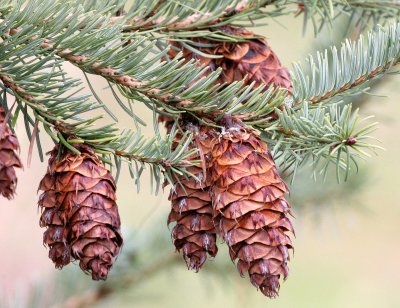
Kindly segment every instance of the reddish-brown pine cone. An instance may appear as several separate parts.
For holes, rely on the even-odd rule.
[[[5,123],[5,116],[3,108],[0,105],[0,195],[10,200],[14,196],[17,183],[17,178],[15,168],[22,168],[22,164],[19,157],[17,153],[19,150],[19,143],[17,138],[12,132],[8,124],[9,123]]]
[[[79,260],[79,265],[83,271],[92,275],[93,280],[106,280],[108,273],[119,253],[123,242],[120,230],[120,219],[116,202],[116,186],[115,181],[110,173],[104,166],[90,147],[83,145],[78,145],[77,147],[82,154],[78,155],[64,148],[60,153],[57,145],[51,154],[47,173],[40,183],[39,189],[43,191],[39,199],[39,206],[42,211],[40,226],[48,228],[44,234],[44,244],[50,248],[49,257],[55,264],[56,268],[61,268],[75,260]]]
[[[160,123],[164,124],[164,126],[168,134],[170,133],[174,124],[175,120],[172,118],[168,116],[161,114],[159,115],[158,116],[158,123]],[[178,141],[179,143],[179,140],[175,140]]]
[[[292,90],[292,84],[289,72],[281,63],[277,56],[263,38],[246,29],[229,26],[221,27],[221,31],[246,39],[248,41],[242,42],[215,42],[202,38],[196,38],[192,41],[198,44],[209,45],[205,47],[195,47],[204,54],[223,56],[217,59],[204,57],[183,47],[177,42],[171,42],[172,47],[169,51],[169,57],[174,58],[181,50],[186,62],[192,59],[200,60],[200,63],[209,67],[211,69],[206,73],[208,74],[214,71],[218,68],[222,68],[222,72],[218,80],[219,83],[231,83],[235,81],[240,81],[245,79],[245,86],[253,82],[258,86],[262,84],[266,84],[266,89],[271,85]]]
[[[246,29],[229,26],[223,26],[220,30],[235,36],[242,37],[248,41],[242,42],[220,42],[212,41],[202,38],[193,38],[192,41],[197,44],[202,44],[203,47],[196,46],[197,49],[203,53],[211,55],[217,55],[222,57],[216,59],[202,56],[184,47],[178,42],[170,42],[172,48],[169,49],[168,55],[172,60],[179,52],[183,52],[183,57],[186,63],[193,59],[200,60],[200,63],[210,68],[205,74],[206,76],[220,67],[222,68],[222,73],[216,81],[220,83],[230,83],[243,80],[247,76],[244,84],[248,85],[253,82],[258,86],[262,84],[266,85],[265,90],[271,85],[279,87],[285,88],[292,92],[292,84],[289,72],[281,63],[279,59],[263,38]],[[169,133],[175,120],[164,115],[159,115],[159,122],[163,122]]]
[[[195,175],[199,180],[197,181],[192,178],[181,177],[171,190],[169,198],[172,204],[172,208],[168,218],[168,224],[172,222],[177,222],[172,231],[172,236],[173,242],[177,250],[182,252],[188,268],[198,271],[203,265],[207,258],[207,254],[212,257],[215,257],[218,251],[216,243],[216,233],[213,221],[213,211],[209,192],[211,183],[208,171],[204,176],[204,171],[209,160],[211,150],[215,137],[211,128],[205,127],[200,128],[191,126],[194,136],[192,147],[197,147],[200,153],[190,159],[203,159],[204,165],[195,166],[188,168],[188,171]],[[181,138],[178,134],[177,139]]]
[[[218,231],[230,248],[230,253],[232,260],[238,260],[237,267],[241,275],[248,271],[252,284],[261,290],[263,294],[269,297],[277,297],[280,286],[280,276],[286,279],[288,272],[289,249],[292,249],[292,244],[287,232],[293,232],[293,228],[289,219],[290,207],[285,199],[284,195],[288,190],[286,185],[279,176],[272,158],[266,144],[253,131],[238,124],[233,124],[221,133],[220,142],[212,149],[213,162],[212,169],[214,184],[212,193],[214,216],[219,223]]]

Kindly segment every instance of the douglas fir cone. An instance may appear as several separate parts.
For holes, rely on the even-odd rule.
[[[120,231],[120,220],[116,203],[115,182],[112,176],[97,157],[91,148],[85,145],[74,145],[82,153],[78,155],[64,148],[60,151],[58,145],[51,153],[47,173],[41,182],[39,189],[44,191],[39,200],[39,205],[42,210],[40,225],[47,228],[43,239],[45,244],[50,248],[49,256],[55,264],[57,268],[61,268],[74,260],[79,260],[79,264],[82,270],[91,274],[94,280],[106,280],[108,273],[119,253],[123,242]]]
[[[177,250],[183,252],[183,255],[189,269],[193,269],[197,271],[202,267],[207,258],[207,254],[214,258],[217,254],[216,233],[213,221],[212,207],[210,193],[211,180],[206,168],[206,164],[210,157],[213,139],[212,128],[204,127],[200,130],[198,126],[187,124],[194,135],[194,140],[191,146],[198,148],[199,152],[191,159],[198,160],[202,159],[203,163],[189,168],[188,171],[197,177],[198,179],[181,177],[175,184],[171,190],[169,199],[172,204],[172,208],[168,218],[168,223],[177,222],[172,231],[172,236],[174,244]],[[179,142],[181,135],[177,134],[175,142]]]
[[[8,123],[5,122],[5,114],[3,109],[0,105],[0,195],[8,199],[10,199],[14,196],[17,183],[17,177],[15,172],[15,168],[21,168],[22,164],[17,153],[19,149],[19,145],[17,137],[12,133]]]
[[[266,145],[255,132],[234,121],[227,121],[226,129],[221,133],[220,142],[212,149],[213,162],[212,169],[214,183],[212,194],[215,221],[218,222],[218,232],[228,245],[232,260],[238,260],[237,266],[241,275],[248,271],[252,284],[261,290],[263,294],[269,297],[274,297],[278,295],[280,277],[287,278],[288,274],[289,251],[292,247],[291,238],[285,233],[294,231],[289,219],[290,207],[283,195],[289,190],[278,174],[275,164]]]
[[[278,57],[263,38],[246,29],[229,26],[221,27],[221,31],[228,33],[237,38],[240,42],[217,42],[208,40],[203,38],[193,39],[193,42],[207,47],[197,47],[195,48],[205,54],[221,56],[221,58],[208,58],[183,47],[179,43],[175,42],[171,43],[173,47],[169,51],[169,57],[174,58],[181,50],[186,62],[192,59],[199,59],[200,63],[209,67],[209,74],[219,68],[222,68],[222,72],[217,82],[222,83],[231,83],[235,81],[245,81],[244,85],[248,85],[253,82],[258,86],[264,83],[267,87],[273,85],[277,87],[285,88],[291,91],[291,81],[289,73],[287,69],[283,67]],[[247,40],[242,42],[239,40]]]

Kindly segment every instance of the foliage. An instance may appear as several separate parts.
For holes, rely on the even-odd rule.
[[[185,169],[194,162],[189,161],[190,153],[186,150],[191,137],[183,138],[177,149],[171,150],[173,135],[163,138],[156,127],[154,139],[146,141],[139,128],[144,124],[135,113],[132,104],[136,101],[142,102],[155,113],[161,113],[176,118],[185,112],[205,123],[215,122],[224,114],[230,114],[264,133],[265,139],[274,140],[276,153],[284,153],[290,166],[298,166],[307,157],[313,157],[315,161],[328,163],[334,161],[337,167],[348,171],[349,164],[340,159],[342,153],[346,153],[346,162],[354,161],[363,148],[371,148],[364,132],[370,131],[368,126],[359,129],[363,141],[351,145],[337,141],[347,139],[354,117],[349,115],[350,109],[341,110],[341,98],[359,93],[367,88],[371,81],[387,73],[395,72],[400,56],[400,24],[389,21],[397,18],[399,10],[397,3],[386,1],[248,1],[159,1],[137,0],[123,10],[126,1],[81,1],[78,6],[75,1],[8,0],[2,2],[0,9],[1,23],[0,76],[3,92],[2,106],[8,111],[5,92],[16,97],[16,109],[11,111],[13,124],[22,115],[29,136],[33,142],[37,139],[40,151],[40,136],[43,130],[54,140],[75,151],[73,143],[87,143],[103,156],[104,161],[114,165],[118,174],[123,161],[127,163],[134,178],[138,179],[145,165],[150,165],[157,190],[161,183],[161,173],[171,183],[179,173],[191,176]],[[298,12],[315,21],[318,15],[322,26],[330,23],[338,14],[350,14],[369,18],[379,16],[390,24],[368,33],[366,43],[362,35],[357,42],[345,41],[339,53],[335,47],[308,58],[310,68],[295,65],[292,74],[294,88],[292,96],[284,90],[243,87],[241,82],[223,85],[214,84],[220,72],[216,71],[207,77],[200,77],[206,68],[199,67],[193,61],[183,65],[180,57],[165,62],[169,40],[175,40],[190,43],[190,37],[201,37],[221,41],[234,41],[239,39],[218,29],[227,24],[242,25],[251,16],[252,20],[293,13],[294,5]],[[136,130],[121,131],[116,126],[116,119],[109,106],[95,93],[91,96],[81,94],[81,81],[69,77],[62,65],[68,61],[86,73],[99,75],[107,79],[117,103],[135,122]],[[92,113],[96,109],[102,109],[108,114],[109,124],[100,127],[95,123],[103,116]],[[303,126],[303,133],[295,137],[286,132],[298,130],[299,126]],[[327,148],[336,142],[341,144],[328,155]],[[298,140],[306,137],[313,140],[313,146]],[[328,136],[330,141],[323,144],[314,141]],[[311,119],[318,119],[321,128],[312,125]],[[333,109],[317,106],[334,105]],[[273,115],[275,110],[279,116],[276,121]],[[333,126],[336,134],[329,134]]]

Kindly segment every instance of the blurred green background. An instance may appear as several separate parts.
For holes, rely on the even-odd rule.
[[[379,83],[372,92],[379,95],[366,97],[362,107],[362,115],[374,114],[380,125],[374,136],[380,140],[386,149],[366,160],[358,174],[353,173],[350,182],[338,184],[334,180],[324,183],[311,181],[309,171],[302,172],[293,186],[292,197],[295,219],[296,236],[294,240],[295,252],[290,265],[290,276],[282,285],[279,299],[268,300],[250,284],[248,278],[240,278],[229,258],[225,247],[221,243],[219,255],[199,273],[189,272],[180,256],[177,262],[159,267],[158,273],[141,277],[131,286],[97,303],[101,307],[277,307],[399,307],[400,297],[400,212],[399,191],[400,123],[397,119],[400,109],[399,76],[392,76]],[[34,290],[40,289],[35,306],[60,306],[70,294],[78,295],[87,288],[93,288],[100,285],[80,272],[77,265],[70,265],[68,269],[58,272],[47,256],[47,250],[42,244],[43,229],[38,225],[37,194],[38,184],[46,169],[46,163],[42,163],[34,152],[31,167],[19,172],[18,196],[10,202],[0,199],[0,306],[9,307],[27,306],[27,300]],[[126,171],[120,179],[118,186],[119,208],[126,237],[126,246],[110,279],[117,281],[119,275],[133,266],[138,266],[132,271],[140,271],[141,267],[151,266],[156,258],[173,252],[173,246],[170,242],[166,220],[169,211],[168,190],[156,196],[150,194],[149,176],[145,175],[141,180],[141,191],[137,194],[135,185]],[[327,31],[316,40],[310,28],[306,36],[302,35],[302,20],[291,17],[284,17],[269,21],[269,25],[255,30],[267,37],[268,41],[283,63],[290,68],[291,62],[301,60],[318,45],[334,40],[335,35]],[[104,81],[92,77],[93,84],[104,101],[114,105],[113,98]],[[18,122],[17,133],[21,142],[21,155],[26,167],[27,154],[29,145],[22,122]],[[152,114],[138,103],[135,110],[149,124],[144,132],[150,136],[152,132]],[[124,255],[133,245],[140,260],[135,264],[124,263]],[[127,127],[132,125],[120,109],[120,127]],[[77,77],[82,77],[76,68],[68,66],[68,70]],[[51,149],[50,141],[44,137],[46,151]]]

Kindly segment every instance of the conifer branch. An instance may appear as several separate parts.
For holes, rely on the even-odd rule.
[[[55,142],[60,142],[65,146],[74,151],[74,144],[86,143],[91,146],[98,154],[114,155],[118,166],[123,159],[130,164],[133,162],[139,163],[140,166],[136,165],[136,172],[134,166],[130,165],[132,177],[138,180],[143,169],[146,164],[157,166],[154,170],[153,178],[158,182],[161,177],[166,174],[166,180],[173,181],[175,178],[174,172],[180,175],[193,176],[185,169],[197,162],[188,159],[195,153],[194,149],[187,151],[191,138],[186,134],[175,150],[171,151],[171,145],[174,139],[175,134],[174,130],[169,136],[163,138],[160,136],[147,140],[138,132],[129,131],[118,132],[110,126],[93,130],[84,125],[80,126],[76,122],[72,124],[62,120],[57,115],[51,114],[46,106],[36,101],[34,96],[30,95],[14,80],[11,77],[0,74],[0,79],[7,88],[11,89],[16,96],[29,104],[29,106],[35,110],[35,118],[39,120],[45,127],[46,132],[49,133]],[[81,124],[93,123],[94,121],[81,120]],[[51,133],[50,127],[58,133]],[[154,188],[158,190],[160,183]]]
[[[293,92],[295,106],[301,105],[304,102],[310,102],[313,104],[324,102],[332,103],[336,102],[346,95],[353,95],[359,93],[365,89],[371,81],[387,73],[394,72],[398,69],[396,67],[400,62],[400,23],[394,23],[387,27],[370,32],[367,36],[367,42],[362,35],[355,43],[347,40],[343,43],[339,52],[336,47],[332,47],[330,51],[318,52],[316,57],[310,56],[308,59],[310,75],[305,74],[306,69],[296,64],[292,73],[294,91]]]
[[[232,24],[235,19],[242,19],[251,13],[255,13],[255,10],[273,2],[270,0],[247,0],[221,1],[213,3],[205,2],[188,6],[182,1],[171,1],[159,0],[158,2],[152,1],[152,6],[144,6],[143,1],[135,1],[128,13],[111,19],[112,23],[127,17],[134,13],[136,16],[127,20],[125,23],[128,27],[128,30],[136,30],[143,31],[156,28],[160,28],[162,32],[171,34],[171,32],[184,30],[191,31],[203,28],[212,28],[227,24]],[[179,16],[175,15],[168,16],[168,12],[175,12],[178,8],[181,11]],[[141,12],[145,7],[145,13]]]
[[[332,163],[335,167],[338,181],[342,178],[341,171],[344,171],[344,179],[347,180],[349,173],[353,166],[357,168],[357,160],[370,154],[365,149],[372,151],[382,148],[369,142],[373,138],[368,135],[376,129],[377,123],[370,123],[360,128],[361,123],[367,121],[371,117],[360,120],[358,114],[358,109],[353,113],[351,104],[347,105],[342,108],[336,105],[314,109],[310,109],[308,104],[304,104],[298,112],[288,108],[282,111],[278,110],[277,113],[279,117],[279,125],[273,126],[263,132],[263,137],[273,149],[274,156],[281,162],[284,171],[289,171],[295,175],[298,167],[307,162],[311,162],[316,177],[317,170],[325,177],[328,169]]]
[[[121,287],[126,288],[127,286],[132,287],[139,283],[143,283],[144,281],[152,278],[158,274],[164,269],[175,265],[178,260],[175,254],[168,254],[162,256],[146,267],[135,273],[130,275],[124,275],[123,278],[118,280],[117,285]],[[91,306],[108,297],[115,294],[115,292],[118,288],[114,285],[106,285],[106,286],[94,288],[87,291],[85,293],[74,296],[72,296],[65,301],[59,308],[75,308]],[[132,256],[127,255],[127,259]]]
[[[113,156],[118,173],[121,166],[121,161],[125,161],[129,164],[132,177],[139,183],[139,178],[146,164],[152,166],[152,178],[156,192],[162,184],[160,180],[164,175],[167,180],[172,182],[179,175],[192,176],[185,169],[195,163],[189,159],[195,150],[187,151],[191,138],[187,134],[183,137],[181,143],[172,151],[171,146],[175,136],[175,130],[169,136],[161,137],[158,133],[154,138],[147,140],[141,135],[140,131],[134,132],[132,130],[120,131],[112,125],[108,125],[101,127],[92,128],[93,125],[102,115],[89,119],[82,118],[82,114],[103,107],[98,103],[93,104],[87,96],[65,95],[69,88],[79,86],[79,81],[67,79],[57,61],[36,56],[36,60],[27,60],[34,55],[21,57],[22,51],[15,52],[10,48],[9,55],[4,47],[4,59],[0,59],[0,79],[6,88],[11,89],[13,95],[17,97],[18,101],[25,102],[29,108],[33,110],[34,121],[19,102],[18,108],[23,111],[26,127],[35,126],[35,120],[39,121],[45,130],[56,143],[60,143],[72,151],[79,153],[74,144],[87,143],[99,154],[106,155],[103,159],[106,163],[112,163],[107,157]]]
[[[295,110],[305,103],[329,102],[334,103],[343,95],[350,94],[370,80],[388,71],[399,61],[399,25],[397,24],[370,34],[366,48],[361,37],[357,44],[346,42],[340,54],[333,48],[330,55],[318,55],[316,61],[311,61],[311,77],[307,77],[300,66],[295,67],[293,75],[294,93],[291,99],[284,90],[270,89],[264,92],[262,86],[254,90],[252,85],[243,88],[243,82],[237,82],[227,85],[215,85],[219,70],[202,79],[205,70],[192,61],[183,65],[183,60],[179,56],[168,62],[162,60],[166,55],[167,50],[155,50],[156,42],[146,34],[126,33],[124,18],[110,24],[110,18],[96,12],[71,14],[70,8],[63,9],[56,6],[59,11],[43,24],[43,13],[33,10],[28,21],[22,11],[14,12],[13,24],[6,20],[1,26],[6,30],[13,29],[3,36],[10,44],[10,48],[22,45],[31,50],[50,59],[56,55],[62,60],[72,63],[85,72],[102,76],[117,86],[123,95],[130,99],[141,101],[151,109],[163,109],[169,116],[187,112],[201,121],[212,122],[217,121],[225,114],[230,114],[259,129],[268,129],[273,125],[282,125],[270,116],[277,110],[294,104]],[[113,142],[113,149],[127,158],[138,159],[133,152],[126,154],[124,149],[117,149],[117,142]],[[102,138],[92,138],[91,140],[113,139],[114,133],[106,133]],[[154,159],[151,155],[142,161],[162,163],[163,159]],[[50,4],[44,3],[42,8],[53,9]],[[113,152],[102,148],[107,155]]]
[[[49,20],[46,24],[46,30],[39,33],[43,38],[37,36],[31,36],[30,40],[37,43],[47,55],[56,54],[61,58],[72,63],[88,73],[99,75],[120,86],[122,93],[129,98],[143,101],[151,105],[155,104],[167,110],[178,112],[188,112],[198,117],[209,116],[212,120],[226,112],[234,110],[232,115],[241,114],[248,114],[248,118],[252,121],[269,116],[264,113],[267,107],[269,113],[284,100],[282,95],[277,95],[275,99],[268,93],[261,93],[261,87],[253,92],[257,94],[250,93],[250,87],[243,87],[241,82],[232,83],[227,87],[220,85],[214,85],[220,71],[216,71],[205,78],[198,79],[203,75],[205,68],[199,68],[193,61],[182,66],[182,61],[179,57],[169,62],[162,62],[154,68],[154,63],[158,62],[166,55],[167,49],[150,58],[148,54],[154,47],[156,43],[147,41],[146,37],[122,33],[120,25],[109,25],[106,20],[102,20],[96,15],[95,21],[90,23],[91,18],[80,23],[87,25],[92,24],[93,29],[101,25],[100,29],[93,32],[82,28],[71,20],[70,24],[75,25],[65,31],[79,31],[79,45],[73,48],[77,44],[72,42],[72,38],[65,39],[56,32],[59,28]],[[8,38],[12,40],[14,36],[22,35],[24,30],[20,28],[13,28]],[[111,47],[99,51],[97,47],[103,42]],[[146,48],[138,52],[138,47],[145,44]],[[90,47],[96,40],[96,50]],[[235,108],[242,102],[247,102],[240,108]],[[99,33],[101,33],[102,41],[98,41]],[[185,88],[187,84],[193,84],[189,89]],[[66,14],[61,12],[60,15],[65,18]],[[130,43],[127,47],[125,43],[129,39]],[[109,54],[115,55],[111,60]],[[46,37],[54,37],[52,41]],[[130,56],[129,62],[126,57]]]
[[[245,20],[251,16],[252,20],[259,19],[272,14],[261,11],[261,8],[274,2],[270,0],[227,0],[195,2],[188,4],[183,0],[172,1],[158,0],[135,0],[127,13],[123,9],[125,1],[115,0],[114,6],[111,2],[108,6],[100,3],[93,4],[91,0],[85,0],[80,3],[83,9],[67,15],[68,19],[79,12],[83,15],[78,18],[78,22],[84,20],[87,14],[91,12],[101,12],[104,17],[109,13],[115,15],[118,10],[118,16],[111,16],[108,20],[109,24],[119,24],[123,25],[122,29],[126,32],[134,32],[139,35],[146,35],[150,38],[158,40],[160,35],[175,40],[187,40],[188,37],[198,36],[205,36],[225,40],[236,40],[225,33],[217,30],[222,26]],[[64,7],[76,8],[74,1],[60,2],[54,1],[54,5],[62,4]],[[46,24],[50,22],[53,18],[47,18],[39,22]],[[81,28],[85,28],[89,25],[81,24]],[[158,33],[157,37],[153,37],[152,33]],[[179,10],[179,14],[175,13]],[[211,30],[214,29],[215,33]]]
[[[349,21],[363,28],[365,28],[371,20],[376,24],[396,19],[398,20],[400,16],[400,7],[397,1],[385,0],[381,0],[377,1],[373,0],[303,0],[299,1],[295,0],[283,0],[277,1],[277,5],[283,7],[290,6],[290,4],[294,4],[298,5],[298,9],[296,15],[304,14],[304,30],[306,30],[308,19],[312,22],[315,34],[321,31],[325,25],[332,26],[332,21],[341,15],[345,15],[349,16]]]

